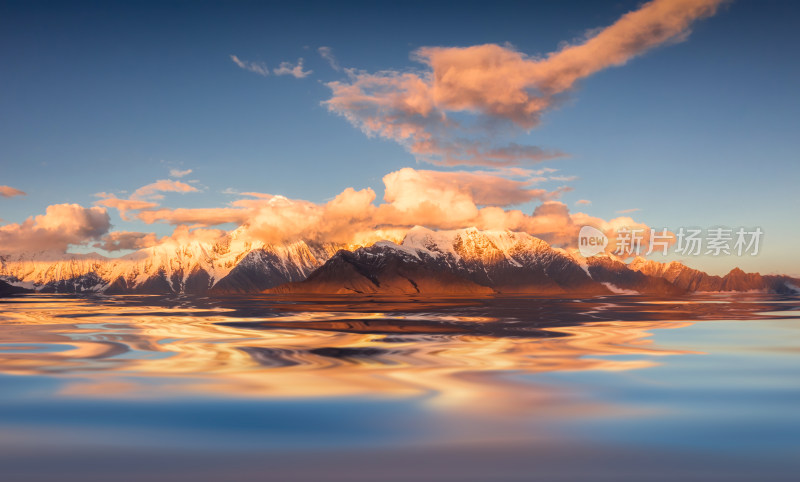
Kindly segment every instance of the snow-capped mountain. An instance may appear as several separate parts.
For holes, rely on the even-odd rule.
[[[638,257],[627,266],[632,270],[637,271],[650,276],[664,279],[680,289],[696,292],[717,291],[764,291],[789,294],[798,292],[799,281],[788,276],[770,275],[761,275],[757,273],[747,273],[736,267],[723,277],[712,275],[686,266],[679,262],[662,263]]]
[[[0,257],[0,279],[13,285],[48,292],[82,292],[171,294],[176,293],[288,293],[487,294],[491,293],[578,294],[638,293],[660,295],[675,295],[698,291],[765,291],[781,293],[797,292],[800,281],[789,277],[748,274],[736,269],[724,277],[713,276],[677,263],[660,263],[639,258],[628,264],[610,253],[583,259],[577,251],[554,248],[532,235],[507,231],[480,231],[474,228],[446,231],[436,231],[414,226],[399,244],[383,241],[350,251],[340,245],[299,241],[283,244],[269,244],[250,240],[236,230],[215,243],[196,241],[181,243],[171,240],[120,258],[108,258],[95,254],[59,256],[43,253]]]
[[[120,258],[109,258],[96,254],[75,254],[55,256],[48,252],[0,256],[0,278],[12,284],[45,292],[73,293],[78,292],[103,292],[109,294],[136,293],[158,294],[179,293],[205,293],[212,289],[229,292],[258,291],[283,283],[304,279],[336,251],[339,246],[310,244],[302,241],[286,244],[270,244],[242,239],[239,231],[234,231],[221,240],[213,243],[198,241],[180,243],[170,240]]]
[[[629,294],[678,295],[702,289],[709,291],[756,291],[787,292],[797,291],[798,281],[787,277],[772,277],[733,271],[723,279],[684,267],[688,276],[707,280],[696,283],[684,283],[684,277],[665,275],[674,271],[674,266],[636,259],[631,265],[610,253],[584,259],[577,251],[554,248],[543,241],[527,234],[507,231],[480,231],[474,228],[450,231],[435,231],[415,226],[400,244],[384,241],[352,251],[340,251],[302,282],[290,283],[268,290],[273,293],[320,293],[453,294],[514,293],[543,294]],[[707,281],[715,278],[722,280],[718,283]]]
[[[304,281],[280,286],[269,291],[279,293],[434,293],[444,294],[475,293],[600,294],[632,290],[645,293],[674,294],[680,291],[666,281],[627,269],[623,262],[610,258],[586,260],[575,253],[551,247],[545,242],[528,234],[505,231],[480,231],[474,228],[450,231],[437,231],[416,227],[409,231],[400,245],[386,241],[352,251],[340,251]]]

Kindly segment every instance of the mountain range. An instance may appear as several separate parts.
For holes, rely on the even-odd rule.
[[[171,240],[116,259],[94,254],[55,255],[45,252],[0,256],[0,292],[25,288],[54,293],[100,292],[107,294],[177,294],[251,293],[306,294],[483,295],[495,293],[587,296],[612,293],[631,294],[676,295],[704,291],[755,291],[781,293],[800,293],[800,280],[786,276],[747,274],[737,268],[723,277],[711,275],[676,262],[663,263],[638,257],[628,264],[611,253],[585,258],[575,251],[552,247],[544,241],[525,233],[505,231],[481,231],[474,228],[448,231],[435,231],[421,227],[411,228],[400,244],[384,241],[353,249],[343,245],[302,241],[279,245],[247,240],[236,230],[214,243],[194,241],[183,244]]]

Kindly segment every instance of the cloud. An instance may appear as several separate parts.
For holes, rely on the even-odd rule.
[[[558,195],[543,189],[535,189],[530,187],[531,182],[513,180],[491,174],[460,171],[454,172],[445,172],[405,168],[385,176],[383,180],[386,186],[384,200],[397,206],[419,205],[424,202],[439,203],[452,206],[454,197],[463,197],[476,205],[493,206],[507,206],[520,204],[535,200],[544,201]]]
[[[170,169],[169,173],[171,177],[181,178],[188,175],[192,173],[194,171],[191,169],[182,170],[176,169]]]
[[[105,209],[98,207],[85,208],[76,204],[60,204],[47,206],[45,214],[30,217],[20,224],[7,224],[0,227],[0,250],[4,253],[50,251],[65,252],[70,245],[79,245],[98,239],[110,230],[110,219]]]
[[[509,143],[498,144],[498,134],[512,127],[519,133],[538,126],[544,113],[553,108],[578,81],[608,67],[619,66],[657,46],[686,39],[693,21],[713,15],[722,0],[655,0],[625,15],[608,27],[594,30],[580,41],[543,56],[531,56],[507,46],[489,44],[466,47],[424,47],[414,51],[411,57],[425,67],[420,71],[383,71],[375,73],[348,70],[349,80],[328,83],[333,95],[324,103],[330,111],[342,116],[369,136],[376,136],[398,142],[421,161],[445,165],[480,165],[501,166],[563,157],[563,153],[534,146],[521,146]]]
[[[101,238],[101,242],[93,244],[93,248],[103,249],[110,252],[121,250],[136,250],[157,245],[160,241],[154,233],[130,232],[126,231],[116,231],[107,234]]]
[[[530,176],[531,170],[511,170],[518,178],[511,179],[495,172],[437,171],[405,168],[383,176],[384,190],[383,200],[378,202],[375,190],[347,188],[328,202],[322,203],[291,199],[278,195],[254,192],[238,193],[240,197],[224,207],[204,208],[172,208],[147,206],[134,212],[133,217],[147,223],[162,223],[186,227],[214,226],[230,223],[237,225],[239,238],[268,242],[289,242],[299,240],[361,245],[388,238],[399,242],[410,227],[421,225],[434,229],[455,229],[474,226],[480,229],[521,231],[537,236],[557,246],[574,246],[581,225],[591,224],[607,231],[619,226],[644,226],[626,217],[607,221],[580,213],[570,213],[566,205],[556,200],[568,187],[550,191],[535,187],[540,178]],[[110,238],[109,247],[134,242],[129,235],[118,239]],[[532,213],[512,208],[530,202],[540,202]]]
[[[171,235],[160,240],[160,244],[169,244],[177,247],[191,242],[210,243],[214,243],[227,234],[226,231],[218,229],[194,228],[182,225],[176,227]]]
[[[228,207],[210,208],[166,208],[144,203],[134,217],[147,223],[186,224],[208,226],[230,223],[246,226],[260,237],[272,239],[317,238],[321,240],[330,235],[341,241],[355,231],[370,231],[381,225],[400,226],[412,226],[426,221],[433,226],[453,227],[455,223],[473,221],[481,208],[489,206],[506,207],[534,201],[544,201],[556,198],[568,188],[562,188],[552,191],[533,187],[538,178],[516,180],[485,172],[443,172],[405,168],[384,176],[385,192],[383,205],[374,206],[375,192],[371,189],[356,190],[350,187],[329,202],[322,205],[300,200],[291,200],[282,196],[256,192],[236,193],[244,197],[230,203]],[[106,198],[97,203],[127,211],[132,208],[131,201]]]
[[[5,185],[0,185],[0,197],[10,198],[16,196],[22,196],[26,195],[26,193],[18,189]]]
[[[476,166],[507,167],[522,163],[534,163],[566,157],[568,156],[561,151],[545,149],[537,146],[523,145],[511,142],[503,146],[486,146],[486,140],[474,140],[459,138],[451,142],[432,138],[431,139],[417,142],[409,146],[409,151],[422,161],[445,166],[471,165]]]
[[[590,200],[582,199],[575,201],[576,206],[577,205],[591,205],[592,203]]]
[[[332,69],[336,71],[340,71],[341,67],[333,54],[331,47],[321,46],[318,50],[319,55],[328,62]]]
[[[243,69],[257,74],[265,77],[269,75],[269,69],[265,63],[261,62],[249,61],[245,61],[241,60],[235,55],[230,55],[231,60],[238,66]]]
[[[152,215],[142,214],[159,208],[160,204],[156,202],[164,198],[161,192],[175,192],[179,193],[196,192],[200,191],[195,187],[180,181],[168,180],[158,180],[154,182],[141,187],[135,190],[128,199],[122,199],[111,193],[101,192],[94,195],[102,199],[95,202],[96,205],[111,208],[117,209],[124,220],[129,221],[143,216],[148,219]],[[129,215],[132,211],[135,215]]]
[[[188,243],[197,242],[213,244],[228,233],[224,230],[216,229],[194,228],[184,225],[177,225],[170,236],[157,237],[154,233],[119,231],[111,232],[102,237],[99,242],[92,245],[92,247],[105,250],[110,252],[122,250],[138,250],[158,246],[179,247]]]
[[[134,217],[149,224],[158,222],[176,225],[183,224],[189,224],[197,226],[211,226],[230,223],[242,224],[246,219],[246,214],[243,210],[234,208],[167,208],[153,209],[149,208],[138,212]]]
[[[193,192],[197,192],[198,189],[188,184],[179,181],[169,180],[158,180],[155,182],[144,186],[137,189],[130,197],[131,200],[158,199],[162,199],[164,197],[157,193],[164,192],[177,192],[182,193]]]
[[[117,209],[124,220],[131,220],[127,216],[128,212],[158,207],[158,204],[154,202],[137,200],[123,199],[118,198],[113,194],[102,192],[95,195],[102,198],[102,199],[96,202],[95,205]]]
[[[632,208],[628,209],[620,210],[616,211],[617,214],[624,214],[636,212],[641,211],[641,209],[639,208]]]
[[[278,68],[272,70],[275,75],[291,75],[296,78],[304,78],[308,76],[314,72],[311,70],[303,71],[303,58],[299,58],[296,65],[289,62],[281,62]]]

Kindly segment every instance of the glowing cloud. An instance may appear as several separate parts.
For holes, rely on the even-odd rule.
[[[135,217],[149,224],[157,222],[161,222],[175,225],[182,224],[190,224],[200,226],[210,226],[231,223],[242,224],[246,219],[246,213],[239,209],[229,208],[182,208],[172,209],[168,208],[152,209],[148,208],[137,213]]]
[[[147,223],[167,223],[186,229],[232,223],[238,227],[238,237],[272,243],[302,240],[362,245],[385,239],[399,241],[410,227],[420,225],[435,229],[455,229],[474,226],[480,229],[507,230],[526,232],[558,246],[574,246],[581,225],[591,224],[607,232],[621,226],[646,227],[626,217],[607,221],[579,213],[571,214],[566,205],[555,200],[567,187],[549,191],[534,186],[541,179],[529,176],[534,171],[514,170],[519,179],[512,179],[490,172],[443,172],[405,168],[385,175],[383,181],[385,186],[383,202],[377,203],[375,190],[347,188],[331,200],[321,204],[264,193],[242,193],[226,207],[198,208],[168,208],[148,203],[137,209],[129,205],[130,201],[107,197],[97,202],[102,205],[133,211],[132,216]],[[153,238],[130,234],[119,234],[103,240],[110,247],[118,249],[152,242]],[[510,207],[534,201],[542,202],[531,214]]]
[[[134,191],[130,198],[132,200],[155,199],[160,199],[164,197],[159,192],[176,192],[180,193],[197,192],[198,189],[188,184],[179,181],[167,180],[159,180],[155,182],[144,186]]]
[[[6,185],[0,185],[0,196],[3,197],[8,198],[16,196],[23,196],[27,194],[23,191]]]
[[[121,199],[112,194],[102,192],[95,195],[102,198],[102,199],[96,202],[97,205],[116,209],[120,212],[121,217],[126,220],[130,220],[126,214],[130,211],[136,211],[158,207],[158,204],[153,202],[137,200]]]
[[[20,224],[9,224],[0,226],[0,251],[5,254],[24,251],[28,252],[51,251],[65,252],[71,244],[83,244],[89,241],[98,239],[110,230],[110,219],[105,209],[98,207],[85,208],[76,204],[59,204],[46,207],[46,214],[30,217]]]
[[[629,60],[659,45],[686,39],[693,21],[713,15],[722,0],[655,0],[623,16],[609,27],[593,31],[582,41],[541,57],[529,56],[510,47],[490,44],[467,47],[422,47],[411,55],[427,68],[421,72],[386,71],[375,73],[349,71],[349,80],[328,83],[333,95],[325,104],[330,111],[341,115],[369,136],[379,136],[402,144],[421,161],[445,165],[481,165],[500,166],[526,162],[535,162],[564,156],[561,152],[514,144],[496,145],[492,140],[497,133],[496,123],[510,124],[520,130],[527,130],[539,125],[542,114],[556,105],[558,96],[572,89],[579,80],[608,67],[623,65]],[[466,125],[454,112],[477,115],[475,125]],[[485,134],[479,134],[486,125],[490,126]]]
[[[93,247],[105,250],[111,252],[119,250],[136,250],[157,245],[159,241],[155,233],[130,232],[126,231],[118,231],[109,233],[102,237],[99,243],[95,243]]]

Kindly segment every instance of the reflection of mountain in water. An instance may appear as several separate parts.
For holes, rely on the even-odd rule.
[[[57,374],[68,381],[63,392],[74,395],[146,393],[156,388],[161,395],[211,391],[219,396],[322,397],[373,394],[404,396],[432,393],[440,400],[464,400],[491,391],[521,390],[503,374],[592,370],[632,370],[657,364],[653,356],[678,355],[686,352],[653,345],[648,338],[651,330],[682,327],[696,320],[757,318],[759,312],[788,309],[759,297],[734,302],[724,297],[665,302],[635,297],[611,297],[587,301],[567,299],[497,299],[404,301],[395,299],[337,299],[305,303],[270,297],[229,297],[213,300],[167,300],[149,297],[91,299],[36,295],[6,301],[0,327],[6,348],[0,350],[0,373],[34,375]],[[603,358],[609,355],[628,355],[623,358]]]

